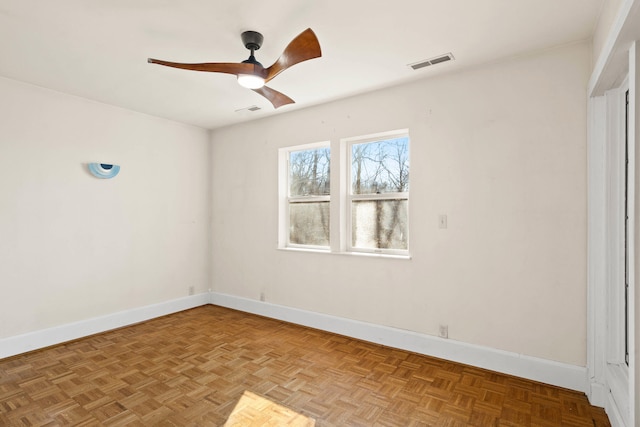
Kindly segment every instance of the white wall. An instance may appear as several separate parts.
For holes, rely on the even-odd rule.
[[[267,302],[435,335],[439,324],[449,324],[449,338],[575,365],[585,366],[586,290],[586,88],[590,65],[591,45],[578,44],[489,65],[453,75],[429,79],[214,131],[212,150],[212,284],[215,292],[256,299],[264,292]],[[411,191],[410,218],[411,260],[305,253],[277,250],[277,152],[280,147],[380,132],[408,127],[411,138]],[[448,230],[438,229],[438,214],[448,214]]]
[[[0,290],[0,339],[186,296],[193,285],[196,293],[207,291],[209,280],[209,134],[204,130],[136,113],[6,79],[0,77]],[[97,180],[87,172],[86,163],[95,161],[121,164],[120,174],[112,180]]]

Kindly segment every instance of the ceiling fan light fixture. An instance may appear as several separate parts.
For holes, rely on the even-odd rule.
[[[250,89],[258,89],[264,86],[265,82],[264,78],[256,75],[248,74],[238,74],[237,79],[239,84],[244,87]]]

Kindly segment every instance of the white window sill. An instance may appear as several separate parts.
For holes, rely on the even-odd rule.
[[[411,255],[385,254],[387,253],[359,252],[348,252],[344,251],[338,252],[333,252],[327,249],[311,249],[307,248],[287,247],[282,248],[276,248],[279,250],[293,252],[304,252],[321,254],[336,255],[341,255],[361,257],[386,258],[391,259],[410,260],[412,259]]]

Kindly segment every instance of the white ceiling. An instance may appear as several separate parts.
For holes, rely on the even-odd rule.
[[[425,78],[515,55],[591,38],[604,0],[395,0],[391,2],[374,2],[370,0],[182,0],[0,0],[0,75],[105,103],[206,128],[212,128],[288,111],[415,79]],[[148,56],[175,62],[240,62],[249,56],[241,42],[240,33],[246,30],[260,31],[266,40],[255,56],[266,67],[275,61],[291,39],[308,27],[312,28],[320,40],[323,56],[294,66],[270,82],[269,86],[293,98],[297,103],[275,110],[262,96],[239,86],[231,75],[180,70],[147,63]],[[406,65],[448,52],[454,53],[455,61],[415,71]],[[252,113],[234,111],[254,105],[261,107],[260,111]]]

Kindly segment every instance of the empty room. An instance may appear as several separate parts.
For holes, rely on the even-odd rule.
[[[639,426],[640,419],[640,149],[640,0],[400,0],[389,5],[365,1],[230,0],[173,2],[84,0],[0,0],[0,426]]]

